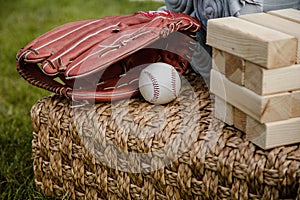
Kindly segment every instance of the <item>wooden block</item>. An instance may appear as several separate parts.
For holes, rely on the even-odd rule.
[[[218,119],[224,122],[229,125],[233,125],[233,107],[229,104],[226,102],[221,98],[217,96],[215,96],[215,100],[214,103],[215,107],[214,112],[214,116]]]
[[[260,95],[266,95],[283,92],[291,91],[300,89],[300,64],[294,65],[288,67],[275,69],[271,69],[267,70],[255,64],[250,62],[246,62],[245,67],[244,79],[244,83],[245,87],[251,90]]]
[[[300,118],[295,118],[276,122],[272,122],[263,124],[258,122],[254,119],[248,116],[247,118],[246,138],[255,144],[264,149],[268,149],[279,146],[292,144],[300,142]]]
[[[246,21],[236,17],[223,17],[225,18],[220,18],[208,20],[207,35],[207,44],[211,46],[227,52],[255,63],[267,68],[274,68],[288,66],[295,64],[296,60],[297,44],[297,39],[293,36]]]
[[[299,42],[298,41],[297,50],[297,63],[300,63],[300,24],[297,23],[277,16],[265,13],[255,13],[257,14],[253,14],[241,15],[240,18],[263,26],[266,27],[282,32],[296,37]],[[281,56],[279,53],[277,56]]]
[[[234,127],[235,127],[240,130],[244,132],[246,132],[247,116],[247,114],[243,112],[239,109],[235,107],[233,109],[233,121]]]
[[[222,52],[222,51],[215,48],[213,48],[212,51],[212,68],[218,71],[223,74],[225,74],[225,52]]]
[[[260,122],[269,122],[283,120],[291,118],[291,93],[287,92],[273,95],[261,96],[246,88],[238,85],[230,81],[223,75],[215,70],[211,69],[211,81],[210,88],[211,92],[220,97],[230,104],[244,112]]]
[[[234,55],[226,53],[225,56],[225,74],[228,79],[235,83],[240,85],[244,85],[244,78],[245,64],[245,60]]]
[[[268,14],[272,14],[273,15],[278,16],[285,19],[298,23],[300,23],[300,11],[296,9],[288,8],[290,9],[286,9],[270,11],[269,10]]]
[[[292,94],[292,117],[300,117],[300,90],[296,91],[293,91]]]

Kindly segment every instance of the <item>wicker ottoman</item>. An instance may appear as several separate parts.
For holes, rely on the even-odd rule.
[[[183,79],[183,87],[178,100],[163,106],[157,106],[149,104],[139,97],[111,103],[104,103],[91,105],[77,104],[57,95],[46,97],[38,101],[33,107],[31,113],[34,130],[32,143],[34,164],[35,183],[39,189],[47,195],[59,197],[68,196],[72,199],[293,199],[300,198],[300,149],[299,145],[280,147],[268,151],[262,150],[246,140],[244,134],[233,128],[225,125],[212,117],[213,107],[212,99],[201,77],[190,72]]]

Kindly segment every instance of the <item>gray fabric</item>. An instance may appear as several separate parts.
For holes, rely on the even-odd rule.
[[[266,12],[272,10],[276,10],[280,9],[291,8],[300,9],[300,0],[264,0],[263,7],[263,11]]]
[[[263,10],[263,0],[257,0],[256,3],[257,4],[249,4],[249,3],[244,6],[239,12],[240,15],[248,14],[252,13],[256,13],[264,11]]]
[[[168,10],[170,10],[174,12],[179,12],[191,15],[194,10],[193,5],[193,1],[191,0],[165,0],[165,4]]]
[[[200,19],[203,24],[205,29],[206,29],[207,24],[207,20],[210,19],[223,17],[232,16],[238,16],[240,15],[240,11],[246,6],[250,8],[253,7],[254,11],[261,7],[261,5],[259,2],[252,0],[194,0],[194,7],[197,19]],[[253,12],[251,8],[249,12]],[[251,7],[248,6],[251,5]]]
[[[208,86],[210,85],[210,74],[212,63],[211,55],[208,53],[200,43],[197,43],[196,46],[194,53],[192,58],[191,65],[193,69],[196,73],[200,74],[205,81]]]

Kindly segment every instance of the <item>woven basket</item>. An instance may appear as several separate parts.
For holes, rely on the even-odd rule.
[[[47,195],[59,197],[68,196],[73,199],[287,199],[300,199],[300,145],[284,146],[267,151],[260,149],[246,140],[244,134],[233,128],[225,125],[212,117],[213,107],[212,99],[202,78],[194,73],[190,73],[183,78],[183,86],[180,95],[176,101],[163,106],[149,104],[139,97],[111,103],[79,105],[57,95],[46,97],[38,101],[33,107],[31,113],[34,129],[32,145],[33,151],[35,182],[38,188]]]

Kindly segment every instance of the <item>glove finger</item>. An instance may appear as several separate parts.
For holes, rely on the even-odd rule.
[[[71,98],[76,101],[85,100],[97,102],[103,102],[119,100],[129,98],[138,94],[139,94],[139,90],[135,87],[133,85],[133,88],[128,87],[126,88],[115,89],[103,91],[97,91],[93,90],[89,91],[90,90],[84,91],[81,90],[77,91],[71,91],[66,94],[67,95]]]
[[[71,22],[67,24],[58,27],[42,35],[31,42],[27,45],[17,54],[17,58],[18,60],[22,57],[28,62],[35,63],[42,58],[46,58],[50,56],[52,52],[56,50],[62,46],[62,43],[58,42],[68,36],[77,31],[79,31],[88,25],[95,22],[95,20],[83,20],[81,21]]]

